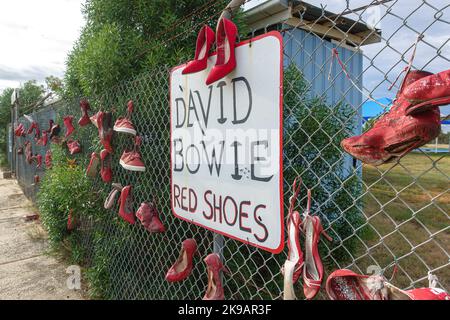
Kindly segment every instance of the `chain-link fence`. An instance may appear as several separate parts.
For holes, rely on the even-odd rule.
[[[413,68],[439,72],[450,68],[450,39],[447,34],[438,32],[448,28],[450,7],[445,1],[418,1],[357,1],[362,5],[351,10],[349,0],[331,12],[302,2],[276,1],[281,6],[258,11],[258,6],[249,10],[257,19],[248,18],[255,34],[275,29],[282,33],[284,41],[284,192],[286,213],[294,177],[301,176],[313,195],[312,212],[321,216],[326,230],[334,239],[332,243],[321,241],[320,248],[326,276],[336,269],[349,268],[359,273],[368,273],[374,265],[390,277],[394,269],[399,270],[391,282],[402,288],[426,286],[429,271],[438,276],[441,288],[450,289],[449,249],[449,215],[450,201],[449,184],[450,158],[448,153],[429,154],[422,150],[416,150],[397,162],[376,167],[363,165],[346,154],[340,146],[341,140],[362,132],[364,112],[368,102],[389,96],[393,98],[398,85],[389,93],[387,89],[408,63],[418,36],[424,35],[418,46]],[[169,66],[162,66],[119,85],[99,96],[89,98],[93,110],[112,110],[115,118],[124,114],[127,101],[133,99],[135,108],[132,119],[138,132],[143,138],[141,153],[147,168],[145,173],[126,172],[118,163],[122,150],[132,148],[132,139],[116,134],[114,138],[113,170],[115,182],[134,187],[134,209],[142,202],[157,198],[162,219],[168,231],[163,234],[150,234],[139,225],[130,226],[120,222],[116,207],[100,220],[83,219],[81,242],[85,249],[87,266],[102,271],[103,296],[113,299],[197,299],[203,296],[207,283],[204,263],[196,257],[192,275],[182,283],[170,284],[164,280],[165,273],[177,258],[182,241],[187,238],[196,238],[201,256],[219,251],[231,273],[224,276],[226,299],[278,299],[282,298],[283,280],[280,270],[286,258],[287,248],[277,256],[227,238],[173,217],[170,204],[170,155]],[[71,114],[76,119],[80,118],[79,98],[35,112],[34,116],[41,128],[46,128],[51,117],[62,125],[62,117]],[[91,126],[76,129],[74,136],[82,145],[83,153],[75,156],[78,166],[87,167],[91,153],[101,151],[96,129]],[[17,177],[26,194],[34,199],[38,186],[33,184],[34,175],[44,173],[27,164],[23,155],[17,159]],[[94,190],[105,197],[111,189],[98,178],[94,181]],[[306,196],[304,191],[298,202],[299,208],[305,208]],[[34,153],[39,152],[45,158],[45,148],[37,147],[32,140]],[[366,24],[376,14],[376,29]],[[333,55],[333,49],[337,48],[342,67]],[[15,145],[21,147],[25,139],[19,138]],[[23,117],[19,121],[29,125]],[[385,105],[384,99],[377,107]]]

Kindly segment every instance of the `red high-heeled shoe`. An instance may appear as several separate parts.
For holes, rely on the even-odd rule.
[[[134,213],[132,209],[132,186],[127,186],[122,189],[122,191],[120,197],[120,202],[119,215],[127,222],[131,224],[135,224],[135,217]]]
[[[100,160],[98,156],[94,151],[91,155],[90,161],[86,171],[86,176],[93,177],[95,177],[96,176],[98,171],[98,167]]]
[[[192,272],[193,264],[193,257],[195,253],[196,255],[197,249],[197,244],[195,239],[187,239],[182,242],[182,247],[178,258],[166,274],[165,279],[169,282],[177,282],[185,280]]]
[[[300,244],[300,230],[301,220],[299,212],[294,210],[296,200],[300,191],[302,181],[295,178],[293,185],[293,194],[290,200],[289,214],[287,218],[288,224],[288,256],[281,273],[284,275],[284,300],[295,300],[296,298],[293,285],[297,282],[302,273],[302,269],[304,261],[303,254]]]
[[[112,114],[111,112],[99,112],[98,115],[97,121],[100,140],[104,148],[110,152],[111,153],[113,153],[112,142],[113,133]]]
[[[107,183],[111,182],[112,178],[111,158],[111,154],[108,150],[104,149],[105,150],[102,150],[100,154],[101,164],[101,170],[100,172],[102,180],[106,183]]]
[[[208,76],[206,81],[206,85],[209,85],[223,78],[234,70],[236,66],[235,47],[238,30],[235,24],[231,21],[223,17],[219,22],[216,36],[217,56],[216,63],[210,72]]]
[[[47,169],[51,169],[52,165],[52,153],[50,148],[49,150],[47,150],[45,157],[45,164]]]
[[[81,126],[85,126],[91,123],[91,121],[88,112],[90,109],[90,105],[88,101],[84,99],[80,101],[80,106],[82,113],[82,117],[79,119],[78,124]]]
[[[109,210],[113,208],[115,200],[118,194],[122,191],[123,187],[120,183],[112,183],[112,189],[111,191],[105,200],[104,204],[104,208]]]
[[[195,56],[194,60],[188,62],[187,66],[183,69],[182,74],[186,74],[195,73],[203,70],[207,68],[207,62],[210,50],[215,40],[215,34],[213,30],[208,26],[204,25],[201,29],[198,35],[196,45],[196,49]]]
[[[308,198],[307,209],[303,223],[303,231],[305,235],[305,259],[303,269],[304,292],[306,299],[311,299],[315,297],[320,290],[324,271],[322,262],[319,254],[318,245],[321,233],[330,241],[333,239],[324,231],[319,216],[310,216],[311,198],[311,190],[308,190]]]
[[[66,128],[66,131],[65,138],[69,137],[74,131],[75,129],[72,123],[73,119],[73,116],[68,116],[64,117],[63,121]]]
[[[221,259],[217,253],[212,253],[207,256],[204,260],[207,266],[208,280],[208,286],[205,294],[202,300],[224,300],[224,290],[223,286],[220,272],[222,271],[229,274],[229,271],[222,263]]]

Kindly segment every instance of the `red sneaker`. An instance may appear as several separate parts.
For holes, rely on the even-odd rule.
[[[71,155],[77,154],[81,152],[81,147],[78,141],[74,140],[70,140],[67,142],[67,146]]]
[[[138,150],[140,146],[141,142],[141,138],[138,136],[136,136],[135,141],[134,150],[132,151],[124,151],[124,152],[121,157],[120,162],[121,166],[126,170],[143,172],[147,169],[145,169],[145,165],[141,159],[141,156]]]
[[[118,118],[114,126],[114,131],[126,133],[134,135],[136,135],[136,131],[131,121],[131,115],[133,111],[134,107],[133,102],[134,101],[130,100],[127,105],[127,116]]]
[[[127,186],[122,189],[122,190],[120,198],[120,202],[119,215],[127,222],[131,224],[135,224],[135,217],[134,213],[132,209],[132,186]]]
[[[50,149],[48,150],[47,150],[45,158],[45,164],[47,169],[51,169],[52,167],[52,153]]]
[[[73,119],[73,116],[66,116],[63,121],[66,128],[66,131],[65,138],[67,138],[74,132],[75,128],[74,128],[72,123]]]
[[[198,35],[196,45],[196,49],[195,56],[194,60],[190,61],[184,69],[183,68],[182,74],[186,74],[195,73],[203,70],[207,68],[207,63],[210,50],[215,40],[215,34],[213,30],[208,25],[204,25],[201,29]]]
[[[101,164],[101,170],[100,172],[102,180],[106,183],[107,183],[111,182],[112,178],[112,171],[111,164],[112,160],[111,158],[111,154],[108,150],[104,149],[105,150],[102,150],[100,154]]]
[[[89,118],[88,111],[90,110],[90,106],[88,101],[84,99],[80,101],[80,106],[82,113],[82,117],[79,119],[78,124],[81,126],[85,126],[91,123],[90,116]]]
[[[217,55],[216,64],[211,70],[208,76],[206,81],[206,85],[209,85],[223,78],[233,71],[236,67],[235,48],[235,44],[238,32],[236,25],[231,21],[223,17],[219,22],[219,24],[216,36]]]
[[[99,112],[97,121],[98,125],[98,129],[100,140],[104,148],[111,153],[113,153],[113,149],[111,144],[113,135],[112,117],[112,113],[110,112]]]
[[[98,156],[94,151],[91,155],[91,158],[88,166],[86,172],[86,176],[93,177],[95,177],[96,176],[98,171],[98,167],[100,160]]]
[[[193,257],[197,252],[197,244],[195,239],[187,239],[182,242],[182,247],[177,260],[171,267],[166,274],[165,279],[169,282],[179,282],[185,280],[191,274],[193,267]]]
[[[229,273],[228,269],[223,265],[221,259],[217,253],[212,253],[207,256],[204,260],[205,264],[206,262],[208,277],[208,286],[203,300],[224,300],[224,290],[220,273],[222,271]]]

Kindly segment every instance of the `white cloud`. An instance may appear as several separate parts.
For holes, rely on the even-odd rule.
[[[46,76],[53,75],[63,77],[66,57],[74,42],[78,37],[84,22],[81,12],[82,0],[15,0],[13,1],[3,1],[0,5],[0,42],[2,46],[0,53],[0,91],[6,87],[17,86],[26,80],[35,79],[42,82]]]

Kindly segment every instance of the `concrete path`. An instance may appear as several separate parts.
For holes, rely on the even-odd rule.
[[[9,299],[25,299],[42,300],[83,299],[80,290],[69,290],[66,284],[67,279],[70,275],[66,273],[67,265],[46,253],[48,246],[47,236],[39,221],[25,222],[24,216],[34,214],[32,204],[26,199],[16,181],[12,179],[3,179],[0,171],[0,300]]]

